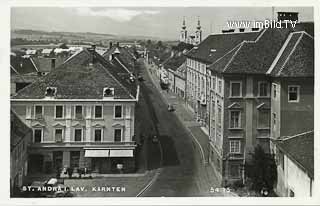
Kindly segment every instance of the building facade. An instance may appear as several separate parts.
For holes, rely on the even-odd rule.
[[[19,191],[24,182],[24,178],[28,173],[28,153],[27,148],[31,141],[32,137],[32,129],[25,125],[14,112],[11,111],[11,118],[10,151],[10,194],[14,197]]]
[[[310,71],[313,54],[306,48],[313,48],[312,37],[306,31],[312,33],[313,23],[299,23],[295,28],[279,29],[264,29],[259,31],[232,33],[225,33],[217,35],[211,35],[199,45],[187,53],[187,103],[199,121],[203,124],[203,128],[208,134],[210,142],[210,152],[209,161],[223,184],[228,184],[245,178],[244,165],[251,160],[251,153],[258,144],[263,147],[265,152],[270,153],[270,138],[280,135],[281,130],[291,131],[285,135],[295,134],[313,129],[313,85],[313,77]],[[300,87],[304,87],[304,96],[301,100],[301,104],[297,103],[289,105],[282,101],[283,97],[287,99],[291,95],[296,97]],[[281,105],[278,101],[272,100],[274,81],[281,81],[286,88],[281,88]],[[299,116],[293,117],[296,112],[301,112],[307,120],[306,124],[299,122]],[[284,78],[274,77],[269,71],[280,71],[285,73]],[[293,60],[298,58],[302,61],[296,66],[286,58],[291,55]],[[272,120],[272,113],[280,112],[276,120]],[[285,70],[284,63],[295,69]],[[275,122],[286,126],[273,126]],[[304,74],[303,70],[308,71],[308,79]],[[291,119],[293,124],[285,124]],[[292,53],[293,47],[298,53]],[[308,67],[301,67],[308,62]],[[273,130],[280,134],[272,134]],[[276,63],[282,65],[275,67]],[[282,69],[270,69],[273,67]],[[293,76],[298,74],[299,78]],[[278,86],[277,94],[280,91]]]
[[[131,172],[135,170],[135,160],[134,156],[136,144],[133,140],[134,134],[134,113],[139,91],[137,85],[133,82],[129,81],[129,77],[120,77],[116,75],[119,70],[94,51],[94,47],[90,49],[85,49],[75,54],[59,67],[45,76],[42,81],[38,81],[20,91],[11,98],[11,106],[13,110],[33,131],[33,142],[30,147],[29,164],[29,171],[33,173],[42,172],[50,172],[65,168],[86,168],[92,172],[105,173],[118,172],[120,167],[125,172]]]

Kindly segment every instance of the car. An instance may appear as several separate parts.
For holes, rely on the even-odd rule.
[[[23,187],[22,192],[23,190],[22,196],[33,197],[68,197],[73,196],[70,191],[69,187],[65,186],[64,183],[63,179],[51,178],[45,181],[33,181],[29,186]]]

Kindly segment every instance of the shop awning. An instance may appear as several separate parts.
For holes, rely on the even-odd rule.
[[[101,150],[85,150],[85,157],[107,157],[111,156],[109,154],[109,150],[105,150],[99,149]]]
[[[110,150],[110,157],[133,157],[133,150]]]

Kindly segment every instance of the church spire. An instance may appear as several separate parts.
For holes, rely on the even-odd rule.
[[[197,27],[196,27],[199,31],[201,28],[199,15],[198,18]]]
[[[186,29],[185,19],[185,15],[183,18],[182,29]]]

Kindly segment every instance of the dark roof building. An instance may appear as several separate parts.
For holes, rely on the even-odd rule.
[[[309,131],[304,133],[289,137],[286,137],[282,139],[276,140],[275,141],[276,144],[280,150],[284,153],[301,168],[305,171],[313,178],[314,176],[314,133],[313,131]]]
[[[135,56],[131,53],[129,52],[127,48],[122,47],[118,46],[113,46],[110,48],[102,55],[106,60],[114,62],[116,64],[131,73],[135,72],[134,71],[134,64],[136,60]]]
[[[218,34],[214,34],[209,36],[204,40],[197,46],[190,50],[186,55],[189,58],[201,61],[208,64],[212,64],[235,47],[241,44],[245,40],[249,41],[253,41],[260,35],[262,31],[258,31],[260,32],[248,32],[236,33]]]
[[[295,50],[295,52],[291,59],[297,58],[301,58],[301,64],[299,68],[304,67],[310,67],[305,71],[309,70],[313,63],[314,50],[312,46],[313,42],[313,37],[305,31],[307,30],[312,33],[310,23],[300,23],[294,28],[280,28],[282,29],[271,28],[262,30],[258,38],[253,41],[244,40],[233,48],[210,66],[210,69],[217,72],[237,74],[249,73],[252,74],[266,74],[276,58],[278,62],[273,72],[280,71],[283,65],[286,61],[287,57],[292,55],[291,51]],[[282,53],[281,57],[277,59],[279,52]],[[309,50],[304,53],[301,50]]]
[[[12,99],[44,99],[48,87],[55,88],[55,99],[103,99],[104,95],[103,92],[105,88],[114,88],[114,99],[134,99],[137,91],[137,87],[135,83],[131,83],[126,77],[123,78],[117,75],[118,68],[107,61],[95,51],[91,49],[83,49],[83,50],[73,55],[61,65],[41,79],[26,87],[13,96]]]
[[[12,74],[18,74],[22,75],[31,73],[35,73],[38,72],[34,63],[31,58],[24,58],[19,56],[15,56],[11,55],[10,58],[11,75]]]

